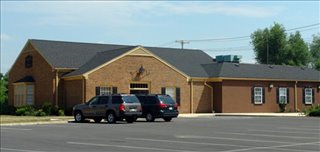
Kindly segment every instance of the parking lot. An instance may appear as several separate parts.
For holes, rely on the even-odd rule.
[[[71,122],[64,124],[37,125],[17,126],[1,126],[1,152],[66,152],[84,152],[107,151],[114,152],[131,151],[148,152],[152,151],[157,152],[165,151],[172,152],[271,152],[318,152],[320,149],[320,118],[293,117],[214,117],[210,118],[181,118],[175,119],[171,122],[164,122],[161,118],[152,123],[148,123],[141,119],[131,125],[124,122],[118,122],[117,124],[97,123],[75,123]]]

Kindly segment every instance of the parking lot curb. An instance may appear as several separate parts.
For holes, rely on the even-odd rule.
[[[44,121],[34,122],[30,122],[14,123],[10,123],[0,124],[1,128],[3,126],[13,126],[28,125],[34,125],[49,124],[62,124],[67,123],[72,120],[68,120],[60,121],[62,120],[56,121],[57,120],[52,120],[50,121]]]
[[[305,114],[303,113],[204,113],[200,114],[179,114],[178,118],[213,118],[217,116],[228,116],[245,117],[305,117]]]

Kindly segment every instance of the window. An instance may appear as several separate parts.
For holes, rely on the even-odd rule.
[[[312,104],[313,102],[313,89],[311,88],[305,88],[304,91],[304,100],[305,104]]]
[[[96,88],[96,95],[105,95],[116,94],[117,92],[117,87],[112,87],[100,86],[102,87],[99,86],[97,87]]]
[[[178,87],[166,87],[161,89],[161,94],[163,94],[166,95],[164,94],[171,96],[178,105],[180,105],[180,88]]]
[[[263,102],[263,88],[261,87],[254,87],[253,92],[253,98],[254,104],[262,104]]]
[[[32,64],[33,60],[32,62],[33,58],[33,57],[29,55],[25,58],[25,68],[31,68],[32,66]]]
[[[30,105],[34,104],[34,85],[28,84],[16,84],[14,87],[14,106],[17,107],[25,105]]]
[[[166,87],[165,90],[165,94],[169,95],[171,97],[175,100],[176,100],[176,88],[172,87]]]
[[[109,96],[101,96],[99,99],[99,104],[108,104],[109,98]]]
[[[278,91],[279,91],[278,102],[280,104],[287,104],[288,102],[288,98],[287,94],[288,96],[288,92],[287,88],[279,88]]]
[[[112,96],[112,103],[115,104],[119,104],[123,103],[122,98],[121,96]]]
[[[91,100],[89,103],[89,105],[94,105],[98,104],[98,98],[96,97],[92,99]]]
[[[149,94],[149,87],[148,83],[144,82],[146,83],[141,82],[143,83],[139,82],[140,83],[132,82],[134,83],[130,83],[129,90],[130,88],[130,94]]]
[[[100,95],[107,95],[112,94],[112,88],[110,87],[100,87]]]

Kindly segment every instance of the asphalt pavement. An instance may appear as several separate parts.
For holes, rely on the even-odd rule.
[[[76,123],[72,122],[61,124],[19,125],[21,126],[1,126],[1,152],[124,152],[126,151],[137,152],[236,152],[320,152],[320,119],[307,117],[233,117],[188,118],[179,118],[175,119],[171,122],[165,122],[159,119],[152,123],[146,122],[142,118],[132,124],[128,124],[124,122],[118,122],[117,124],[97,123],[90,122],[84,123]]]

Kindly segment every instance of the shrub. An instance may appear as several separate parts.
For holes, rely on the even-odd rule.
[[[16,110],[16,108],[7,104],[8,103],[0,103],[0,115],[14,115]]]
[[[318,106],[312,106],[308,109],[304,111],[306,112],[303,112],[308,116],[313,116],[320,117],[320,105],[316,105]]]
[[[286,110],[286,104],[282,103],[279,103],[280,112],[285,112]]]
[[[53,107],[51,103],[47,102],[44,102],[43,106],[42,104],[42,109],[45,114],[46,112],[46,115],[51,115]]]
[[[64,110],[63,109],[59,109],[61,110],[58,110],[58,116],[65,116]]]
[[[15,113],[17,114],[15,115],[22,116],[34,116],[36,113],[34,106],[30,105],[25,105],[27,106],[22,106],[17,108]]]
[[[47,116],[47,115],[42,109],[38,109],[40,110],[37,110],[35,116]]]

